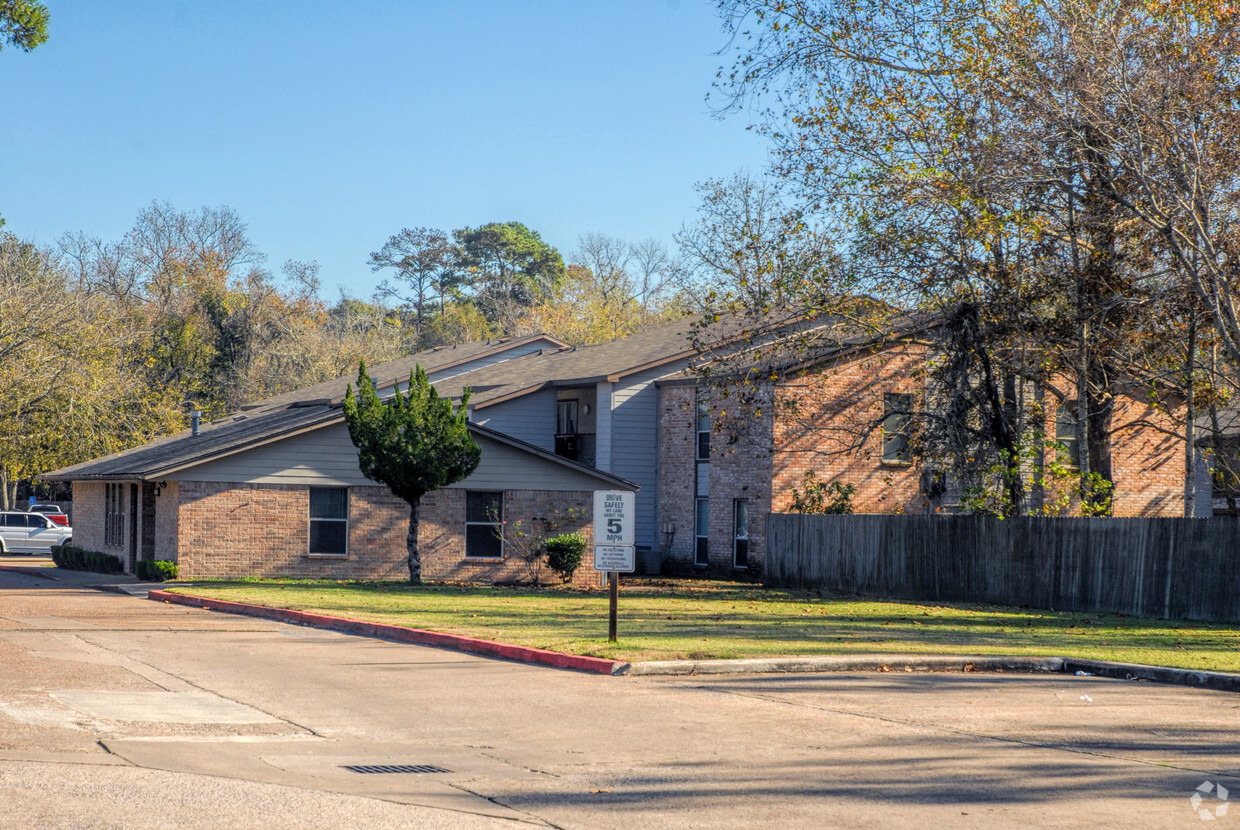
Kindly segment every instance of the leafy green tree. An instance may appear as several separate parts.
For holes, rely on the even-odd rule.
[[[557,250],[542,240],[539,234],[519,222],[485,224],[477,228],[465,228],[454,231],[454,236],[462,251],[462,264],[470,270],[474,285],[476,301],[485,316],[505,334],[509,333],[520,313],[551,293],[565,273],[563,258]]]
[[[465,414],[470,392],[465,392],[459,406],[454,409],[450,399],[440,398],[421,367],[417,366],[410,379],[407,395],[397,390],[391,401],[384,401],[377,393],[363,361],[359,367],[357,394],[349,386],[344,403],[344,414],[351,438],[359,452],[359,465],[366,478],[386,484],[394,494],[410,504],[410,522],[407,538],[408,564],[411,584],[421,583],[421,564],[418,541],[420,499],[428,492],[463,479],[477,469],[481,451],[469,433]]]
[[[380,250],[370,254],[370,263],[373,271],[391,269],[395,271],[395,280],[385,280],[379,287],[380,295],[394,299],[413,310],[418,349],[424,346],[421,342],[427,320],[436,313],[443,315],[449,300],[458,293],[464,280],[460,264],[460,251],[441,230],[421,227],[412,229],[406,228],[391,237]]]
[[[49,13],[43,3],[26,0],[0,0],[0,48],[7,44],[27,52],[46,42]]]
[[[19,482],[51,469],[140,444],[178,423],[177,399],[167,390],[145,386],[131,369],[129,357],[150,335],[127,326],[122,315],[102,296],[76,284],[51,252],[0,233],[0,507],[11,508]]]

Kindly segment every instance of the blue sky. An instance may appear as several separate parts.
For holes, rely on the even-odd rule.
[[[237,210],[274,271],[287,258],[319,261],[327,300],[341,288],[368,297],[379,278],[366,266],[367,255],[404,226],[451,228],[497,221],[522,220],[568,257],[581,233],[597,231],[635,241],[652,236],[666,242],[697,207],[694,182],[766,166],[766,146],[741,117],[714,118],[705,99],[722,58],[713,53],[726,43],[714,7],[703,0],[375,2],[205,2],[44,0],[51,13],[50,40],[28,55],[7,47],[0,54],[5,116],[0,124],[0,210],[9,232],[48,245],[69,230],[117,240],[152,199],[183,209],[227,203]]]

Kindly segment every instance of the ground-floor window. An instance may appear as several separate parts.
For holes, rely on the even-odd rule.
[[[471,491],[466,493],[466,545],[465,555],[469,558],[503,558],[503,492],[475,492]]]
[[[695,544],[694,565],[705,566],[709,564],[708,529],[709,505],[708,498],[697,498],[695,504]]]
[[[125,539],[125,493],[127,485],[120,483],[105,483],[104,540],[105,545],[112,547],[122,547]]]
[[[743,569],[748,567],[748,501],[744,499],[735,499],[734,504],[734,531],[733,548],[734,560],[733,564],[734,568]]]
[[[342,487],[311,487],[309,493],[309,554],[341,556],[348,554],[348,521],[349,509],[348,488]]]

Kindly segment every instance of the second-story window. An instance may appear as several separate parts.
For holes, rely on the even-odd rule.
[[[910,463],[912,459],[910,436],[913,415],[914,399],[913,394],[893,393],[884,393],[883,399],[885,415],[883,421],[883,462],[898,464]]]
[[[1055,436],[1057,442],[1063,445],[1064,449],[1063,455],[1068,464],[1073,467],[1079,467],[1080,457],[1077,430],[1077,420],[1078,402],[1074,400],[1067,400],[1060,403],[1056,411]]]
[[[710,444],[711,430],[710,411],[706,402],[700,398],[697,402],[696,417],[696,460],[708,460],[710,456]]]

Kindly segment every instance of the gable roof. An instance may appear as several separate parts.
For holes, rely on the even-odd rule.
[[[368,369],[381,392],[407,379],[415,364],[433,375],[511,350],[543,343],[543,347],[491,364],[432,381],[441,396],[459,399],[466,388],[472,389],[471,406],[478,409],[552,386],[571,386],[618,380],[635,373],[690,360],[697,354],[688,337],[692,327],[701,318],[687,317],[619,340],[575,348],[545,334],[428,350]],[[227,418],[202,425],[199,436],[187,431],[151,440],[148,444],[44,474],[41,478],[54,481],[155,478],[342,421],[341,402],[353,377],[346,376],[260,401]],[[473,423],[470,428],[534,454],[628,487],[636,485]],[[730,332],[726,320],[721,329]]]
[[[419,352],[386,363],[368,367],[368,372],[380,390],[408,380],[415,366],[419,365],[430,375],[442,374],[472,362],[495,356],[527,346],[532,347],[542,344],[542,349],[558,350],[570,347],[568,343],[545,334],[537,334],[516,338],[507,338],[450,346],[441,346]],[[276,409],[298,404],[332,403],[342,400],[347,387],[356,380],[356,366],[353,371],[336,378],[311,386],[283,393],[241,407],[242,412]]]
[[[290,407],[254,417],[241,416],[226,422],[217,422],[197,435],[183,434],[61,469],[41,476],[44,480],[57,481],[152,480],[251,450],[278,441],[338,424],[345,420],[341,404],[321,404],[313,406]],[[472,422],[468,426],[471,432],[595,479],[607,485],[635,491],[640,488],[634,482],[562,457],[536,446]]]
[[[433,383],[442,396],[459,399],[467,387],[471,390],[470,406],[474,409],[481,409],[548,388],[562,388],[591,385],[601,382],[619,382],[630,376],[659,367],[668,367],[668,373],[677,371],[673,364],[692,361],[699,356],[690,339],[693,328],[702,320],[696,314],[624,338],[599,344],[574,347],[517,358],[498,365],[483,368]],[[744,335],[738,324],[726,320],[714,325],[713,340],[722,343]]]

